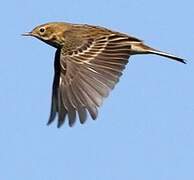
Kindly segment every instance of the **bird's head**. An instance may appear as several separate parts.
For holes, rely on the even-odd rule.
[[[30,32],[22,34],[22,35],[27,36],[31,36],[35,37],[44,42],[52,46],[57,48],[62,46],[64,43],[64,32],[68,30],[71,25],[66,23],[55,22],[53,23],[49,23],[41,25],[40,25],[36,27]]]

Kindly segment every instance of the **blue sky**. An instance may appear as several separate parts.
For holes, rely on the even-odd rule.
[[[152,0],[145,1],[141,0],[110,0],[86,1],[71,0],[41,1],[37,0],[29,1],[14,1],[8,0],[0,3],[1,30],[0,103],[1,115],[0,138],[0,180],[18,180],[60,180],[64,179],[75,180],[97,180],[101,179],[112,180],[125,179],[140,180],[148,180],[152,179],[163,180],[181,179],[193,180],[194,174],[194,67],[194,55],[193,44],[194,40],[193,9],[194,3],[190,0],[181,1],[169,0],[156,1]],[[188,59],[187,65],[169,61],[164,58],[156,56],[137,56],[131,57],[122,77],[119,83],[106,100],[100,110],[99,116],[97,121],[88,120],[85,125],[76,124],[74,128],[69,128],[66,123],[61,129],[56,129],[56,123],[46,126],[50,108],[51,89],[53,76],[53,60],[55,49],[35,39],[22,37],[21,33],[31,30],[34,26],[50,21],[64,21],[78,23],[85,23],[99,25],[130,34],[142,39],[149,45],[172,53]]]

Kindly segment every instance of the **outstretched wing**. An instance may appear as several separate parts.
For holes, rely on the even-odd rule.
[[[94,39],[89,39],[81,46],[74,51],[67,52],[62,49],[59,56],[59,49],[56,54],[56,58],[55,62],[59,57],[58,63],[54,63],[56,64],[55,76],[53,86],[53,91],[51,113],[49,120],[49,125],[53,120],[58,112],[58,128],[64,123],[66,115],[68,115],[69,123],[70,127],[74,125],[76,118],[77,113],[81,123],[85,122],[87,118],[87,110],[93,119],[97,118],[98,111],[98,107],[102,104],[103,98],[108,96],[109,92],[114,88],[115,84],[119,81],[119,77],[122,75],[122,71],[127,63],[130,53],[130,37],[123,35],[113,33],[105,36]]]

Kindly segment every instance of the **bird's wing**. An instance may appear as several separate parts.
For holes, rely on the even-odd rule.
[[[57,94],[58,95],[54,94],[54,103],[56,108],[52,110],[58,112],[58,128],[62,125],[65,119],[66,114],[68,114],[69,124],[71,126],[73,125],[76,119],[76,112],[78,113],[79,117],[81,123],[84,123],[87,117],[86,109],[94,120],[96,119],[98,112],[97,108],[102,104],[103,98],[108,96],[109,92],[114,88],[115,84],[119,81],[119,77],[122,75],[122,71],[127,63],[130,53],[130,44],[129,37],[121,35],[115,34],[111,34],[106,36],[100,37],[96,39],[89,39],[79,48],[74,51],[69,52],[65,52],[61,48],[60,61],[60,76],[58,80]],[[50,123],[54,118],[56,113],[51,113],[51,115],[54,114],[50,119]]]
[[[55,54],[54,67],[54,75],[52,91],[51,108],[49,119],[47,124],[49,125],[49,124],[53,122],[57,114],[57,112],[60,120],[62,115],[64,119],[63,113],[64,114],[65,112],[65,114],[67,113],[64,107],[63,109],[63,106],[58,106],[61,104],[61,100],[58,97],[59,82],[60,76],[60,72],[61,74],[60,69],[61,69],[60,66],[60,58],[61,50],[59,49],[58,48]],[[63,72],[64,74],[66,73],[64,72]]]

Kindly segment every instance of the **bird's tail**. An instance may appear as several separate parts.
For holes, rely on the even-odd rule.
[[[174,55],[168,54],[170,53],[163,52],[159,50],[157,50],[146,45],[141,42],[133,42],[135,43],[131,43],[131,48],[132,54],[152,54],[159,55],[164,57],[169,58],[173,60],[179,61],[180,62],[186,64],[186,60],[182,58],[178,57]]]

